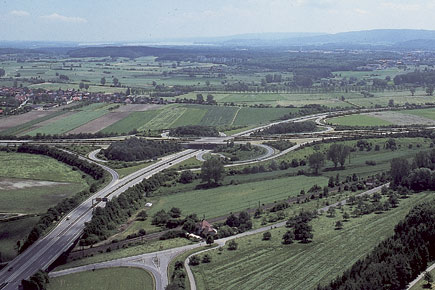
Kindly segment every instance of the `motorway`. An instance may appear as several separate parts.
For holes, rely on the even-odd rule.
[[[0,273],[0,283],[7,282],[6,286],[0,289],[16,290],[22,279],[26,279],[40,269],[45,269],[52,263],[77,240],[81,234],[84,227],[84,223],[92,219],[93,201],[96,198],[106,197],[110,199],[122,193],[128,188],[141,182],[144,178],[148,178],[155,174],[176,164],[195,156],[199,154],[200,150],[187,149],[181,152],[164,157],[159,161],[147,167],[137,171],[121,179],[115,171],[109,167],[99,164],[112,175],[112,180],[107,186],[90,197],[75,209],[69,213],[68,218],[64,217],[53,230],[44,237],[38,240],[23,253],[18,256],[5,267]],[[276,124],[288,122],[300,122],[308,120],[318,120],[332,115],[328,113],[323,113],[276,122],[241,132],[230,136],[212,137],[204,138],[194,141],[197,143],[213,143],[224,144],[229,140],[235,137],[241,137],[250,136],[253,132],[267,128]],[[270,149],[266,157],[262,157],[261,161],[268,160],[286,154],[291,151],[296,149],[305,144],[303,143],[294,146],[276,155],[269,155]],[[248,164],[260,161],[259,158],[242,164]],[[92,157],[95,161],[95,150]],[[104,206],[103,202],[97,206]],[[240,165],[241,164],[235,164],[231,166]]]
[[[94,198],[106,197],[110,199],[122,193],[128,188],[141,182],[144,178],[148,178],[157,173],[174,165],[190,158],[198,154],[198,150],[187,149],[181,152],[164,157],[159,161],[149,166],[127,176],[120,180],[117,172],[108,167],[100,165],[112,175],[112,181],[105,187],[90,197],[68,214],[68,218],[64,217],[53,230],[44,237],[37,241],[24,252],[11,261],[0,273],[0,281],[8,284],[2,289],[13,290],[17,289],[22,279],[26,279],[40,269],[45,269],[51,264],[65,251],[74,243],[81,234],[84,227],[84,223],[92,219],[93,205]],[[103,206],[106,204],[102,203],[98,206]]]

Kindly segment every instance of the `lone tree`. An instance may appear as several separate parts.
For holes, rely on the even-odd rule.
[[[187,184],[192,182],[194,178],[194,174],[189,170],[183,170],[181,174],[179,179],[179,183],[180,182],[184,184]]]
[[[318,153],[313,153],[313,154],[309,156],[308,161],[310,168],[312,168],[313,169],[315,174],[317,175],[318,174],[320,169],[324,166],[325,161],[325,157],[323,153],[317,152]]]
[[[263,234],[263,240],[270,240],[272,235],[271,234],[270,232],[266,232],[264,233]]]
[[[100,81],[101,85],[103,85],[104,86],[106,82],[106,81],[105,77],[102,77]]]
[[[337,230],[341,230],[343,227],[343,223],[341,221],[337,221],[335,225],[335,229]]]
[[[234,241],[236,240],[231,240],[228,245],[228,250],[237,250],[238,246],[238,244]]]
[[[295,225],[294,229],[295,239],[300,241],[303,243],[308,243],[311,241],[309,240],[313,238],[312,229],[312,227],[307,223],[306,222],[302,222]]]
[[[330,160],[334,163],[334,167],[337,168],[337,166],[340,162],[341,167],[344,167],[344,164],[346,159],[350,153],[350,147],[342,144],[332,144],[329,149],[327,153],[327,157],[329,161]]]
[[[219,181],[223,180],[225,173],[224,167],[221,161],[217,158],[212,158],[204,162],[201,168],[201,177],[202,181],[206,181],[209,185],[213,183],[218,185]]]

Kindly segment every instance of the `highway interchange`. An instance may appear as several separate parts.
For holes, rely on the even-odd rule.
[[[90,197],[68,214],[68,218],[64,217],[47,235],[40,239],[9,263],[0,273],[0,289],[17,290],[22,279],[26,279],[40,269],[46,269],[79,238],[84,228],[85,222],[89,221],[92,217],[94,199],[105,197],[109,199],[119,195],[127,189],[141,182],[144,178],[148,178],[155,174],[171,167],[192,157],[204,154],[204,150],[192,149],[187,149],[177,153],[167,156],[147,167],[139,170],[121,179],[114,170],[104,165],[102,161],[96,157],[96,151],[91,153],[89,161],[93,162],[98,161],[100,166],[110,173],[112,181],[102,189]],[[136,265],[149,270],[156,279],[156,289],[163,289],[167,284],[167,264],[175,256],[194,247],[198,247],[202,245],[198,243],[190,246],[118,260],[99,265],[94,265],[95,267]],[[317,133],[333,132],[332,128],[324,125],[321,120],[332,115],[328,113],[321,113],[277,122],[238,133],[231,136],[226,136],[202,138],[194,142],[198,144],[206,144],[213,143],[224,144],[235,137],[247,137],[255,131],[264,129],[278,123],[289,122],[300,122],[314,119],[320,125],[324,126],[327,130]],[[275,158],[297,149],[309,142],[316,140],[315,135],[311,133],[313,140],[298,144],[277,154],[265,147],[267,153],[261,157],[243,162],[243,164],[250,164]],[[158,269],[152,259],[153,255],[158,256],[159,262]],[[241,165],[240,163],[226,165],[231,166]],[[85,268],[76,269],[76,271],[89,269]],[[353,113],[354,109],[346,112]],[[103,202],[97,206],[104,206]],[[52,276],[62,274],[58,272]]]

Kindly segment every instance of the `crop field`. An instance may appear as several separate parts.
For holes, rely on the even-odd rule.
[[[392,125],[393,123],[383,120],[377,117],[371,115],[361,114],[357,115],[355,114],[353,115],[343,116],[331,118],[327,120],[328,123],[333,125],[356,126],[364,127],[367,126],[385,126]]]
[[[101,117],[109,112],[107,109],[105,104],[93,104],[83,108],[79,111],[66,117],[47,124],[46,125],[26,133],[30,135],[35,135],[39,133],[44,134],[63,134],[68,132],[85,124]]]
[[[259,203],[271,203],[299,195],[301,189],[308,190],[312,185],[317,184],[322,187],[327,184],[328,179],[324,177],[295,176],[291,177],[242,184],[230,186],[225,186],[204,190],[194,190],[161,197],[154,204],[150,212],[150,215],[162,209],[168,210],[173,207],[179,207],[184,214],[195,213],[199,216],[206,215],[206,218],[211,218],[246,209],[255,207]]]
[[[112,132],[117,133],[127,133],[133,130],[133,129],[137,129],[143,126],[153,118],[159,114],[159,110],[150,110],[143,112],[134,112],[129,115],[125,118],[101,130],[101,132],[108,133]]]
[[[25,114],[10,116],[6,118],[1,118],[0,133],[2,135],[12,135],[19,134],[23,132],[28,130],[37,124],[45,121],[62,115],[68,112],[63,111],[32,111]]]
[[[223,251],[213,250],[208,252],[212,258],[211,263],[193,267],[198,289],[314,289],[319,284],[325,284],[339,275],[364,256],[380,242],[393,234],[394,227],[409,211],[415,205],[434,201],[434,193],[421,193],[400,201],[399,207],[380,214],[372,214],[350,219],[341,230],[334,230],[335,221],[342,219],[342,213],[338,213],[334,218],[323,216],[311,222],[314,236],[313,241],[307,244],[295,243],[286,246],[281,243],[285,228],[271,230],[272,237],[271,241],[262,241],[262,234],[253,235],[248,237],[237,239],[238,247],[237,251]]]
[[[67,290],[79,289],[84,290],[115,290],[119,289],[132,290],[151,290],[155,289],[153,278],[150,273],[142,269],[134,268],[123,268],[100,269],[93,271],[89,271],[67,275],[50,279],[47,289],[50,290],[56,290],[60,289]]]
[[[298,109],[294,108],[241,108],[236,117],[234,121],[233,125],[241,125],[245,126],[253,124],[262,124],[267,123],[271,121],[280,119],[280,118],[289,113],[295,113],[299,111]]]
[[[404,111],[408,114],[411,114],[426,118],[428,119],[435,120],[435,108],[431,108],[427,109],[422,109],[410,110]]]
[[[377,126],[400,125],[435,125],[435,109],[431,108],[427,109],[410,110],[394,111],[385,111],[356,114],[332,118],[327,120],[328,123],[335,125],[340,125],[360,127],[367,126]]]
[[[135,129],[140,131],[168,129],[188,125],[223,126],[246,126],[256,124],[264,124],[278,119],[291,112],[295,112],[299,109],[291,108],[244,108],[225,106],[191,105],[181,105],[175,104],[140,112],[133,112],[123,119],[116,122],[100,131],[107,133],[111,132],[122,133],[127,133]]]

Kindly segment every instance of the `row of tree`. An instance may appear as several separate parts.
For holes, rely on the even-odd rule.
[[[158,189],[163,184],[169,180],[173,180],[175,173],[169,172],[155,174],[150,178],[149,178],[134,186],[129,188],[118,196],[107,202],[105,207],[96,207],[91,221],[86,223],[82,238],[80,242],[81,245],[91,245],[108,238],[112,232],[116,229],[118,225],[124,222],[145,204],[147,194]]]

